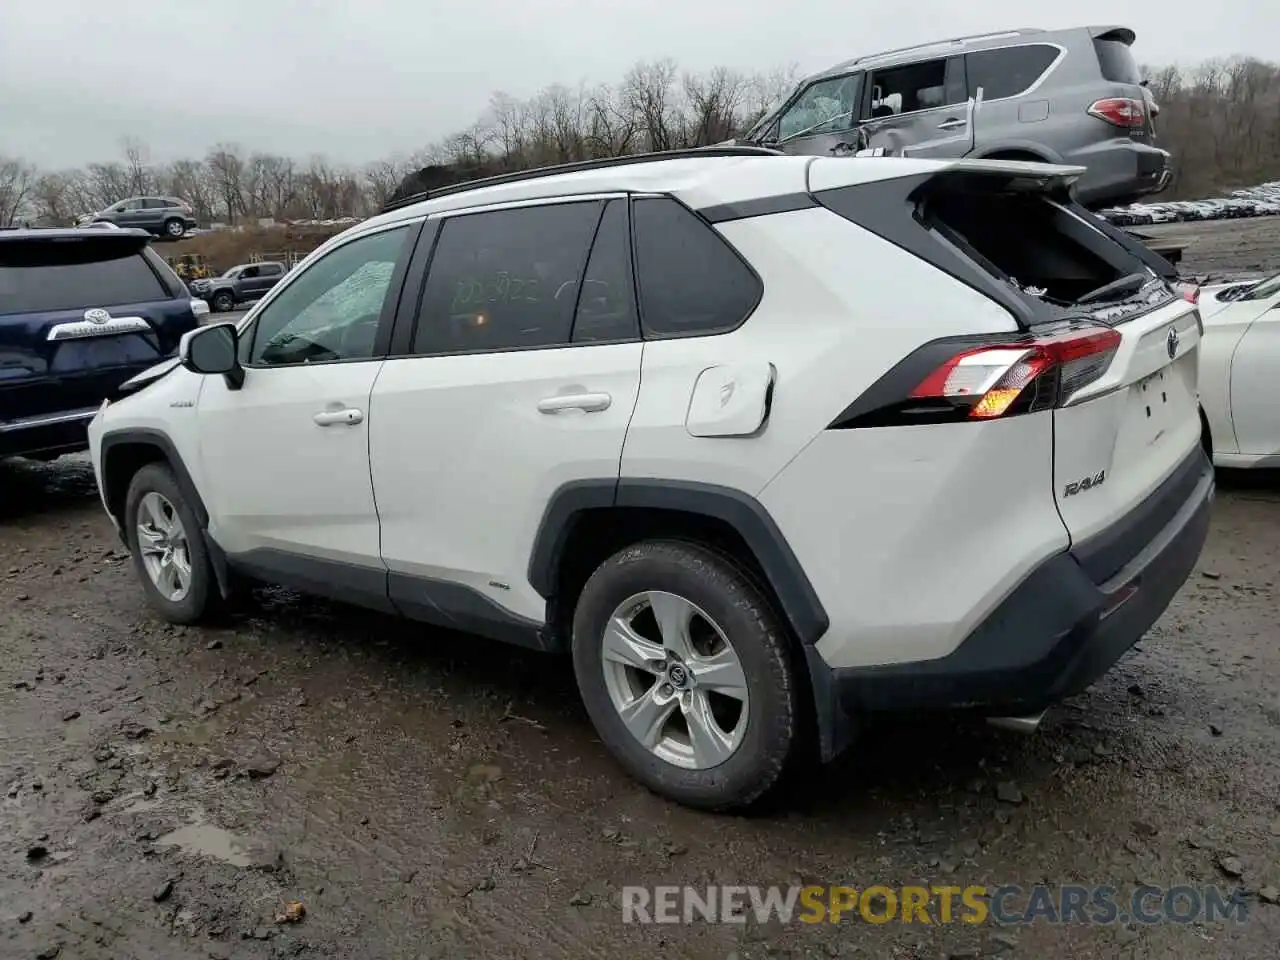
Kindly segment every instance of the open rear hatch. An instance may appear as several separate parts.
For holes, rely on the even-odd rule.
[[[1094,538],[1137,511],[1151,513],[1151,498],[1199,451],[1200,421],[1197,394],[1197,357],[1202,327],[1197,310],[1139,257],[1097,227],[1095,218],[1068,195],[1073,169],[1024,164],[963,162],[926,182],[916,195],[919,223],[1007,288],[1025,305],[1024,324],[1032,337],[1071,344],[1059,368],[1054,419],[1054,494],[1063,520],[1076,545]],[[1120,548],[1090,571],[1100,581],[1116,574],[1128,557]],[[1159,531],[1160,509],[1142,527],[1151,537]],[[1169,496],[1168,520],[1182,504]]]

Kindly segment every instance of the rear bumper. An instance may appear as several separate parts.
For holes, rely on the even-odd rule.
[[[1088,687],[1130,649],[1162,614],[1194,568],[1206,538],[1214,485],[1213,468],[1199,449],[1140,507],[1105,533],[1052,558],[1036,569],[949,655],[931,661],[833,670],[810,646],[807,650],[823,735],[823,754],[829,758],[848,741],[854,717],[867,712],[896,710],[971,709],[994,715],[1031,714]]]
[[[1077,183],[1076,196],[1084,205],[1095,206],[1121,202],[1157,192],[1166,187],[1172,175],[1171,158],[1167,151],[1150,145],[1126,140],[1111,140],[1065,156],[1063,162],[1087,166],[1087,171]]]
[[[88,448],[87,425],[97,412],[97,406],[0,422],[0,456],[45,456],[82,451]]]

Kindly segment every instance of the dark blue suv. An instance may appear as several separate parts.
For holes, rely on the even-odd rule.
[[[184,283],[150,247],[150,235],[140,229],[66,229],[0,230],[0,457],[17,455],[46,460],[87,448],[86,426],[104,400],[117,397],[120,386],[138,373],[175,354],[182,335],[196,327],[209,308],[202,300],[193,300]]]

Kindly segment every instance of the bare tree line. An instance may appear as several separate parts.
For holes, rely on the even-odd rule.
[[[56,226],[135,194],[177,195],[192,205],[201,223],[363,217],[381,207],[408,173],[433,164],[486,171],[501,171],[638,152],[713,144],[741,133],[791,90],[798,76],[794,67],[765,74],[745,74],[720,67],[703,73],[684,72],[670,59],[636,64],[618,84],[591,88],[554,85],[525,100],[497,92],[478,122],[415,154],[379,160],[360,168],[333,163],[319,155],[306,160],[243,150],[236,144],[218,143],[202,157],[152,164],[146,145],[131,136],[121,142],[121,158],[62,171],[41,171],[17,157],[0,157],[0,227],[27,220]],[[1189,70],[1173,67],[1147,69],[1151,88],[1162,109],[1158,121],[1159,142],[1174,154],[1177,170],[1167,198],[1196,198],[1280,177],[1280,65],[1247,58],[1207,62]]]

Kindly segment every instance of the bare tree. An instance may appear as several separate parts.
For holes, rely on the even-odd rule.
[[[216,193],[227,222],[234,225],[237,217],[248,212],[243,186],[245,162],[241,156],[238,145],[220,144],[211,151],[205,162],[210,172]]]
[[[624,90],[629,108],[636,114],[648,149],[655,151],[669,150],[682,145],[683,121],[676,98],[675,87],[678,71],[674,60],[667,59],[651,63],[641,63],[632,68],[624,82]]]
[[[30,194],[30,203],[38,220],[47,226],[71,226],[81,211],[74,190],[73,175],[55,172],[42,174],[33,184]]]
[[[128,178],[128,192],[136,196],[153,192],[153,180],[149,166],[150,153],[148,148],[137,137],[129,136],[122,139],[122,149],[125,159],[125,166]]]
[[[25,209],[28,198],[37,176],[36,169],[20,159],[0,157],[0,228],[13,226]]]
[[[90,163],[86,170],[87,187],[92,209],[97,210],[115,203],[129,196],[129,174],[126,168],[120,163],[114,161],[105,163]]]

